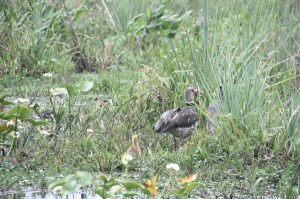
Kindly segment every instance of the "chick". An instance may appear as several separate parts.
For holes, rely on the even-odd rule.
[[[127,149],[127,153],[128,155],[141,157],[141,150],[138,144],[138,136],[136,135],[135,134],[132,138],[132,145]]]

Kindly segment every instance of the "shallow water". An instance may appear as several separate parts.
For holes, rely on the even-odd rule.
[[[101,199],[101,197],[91,191],[86,190],[82,191],[77,191],[68,195],[63,197],[55,194],[53,192],[45,191],[29,191],[27,190],[23,192],[12,192],[0,193],[0,199]]]

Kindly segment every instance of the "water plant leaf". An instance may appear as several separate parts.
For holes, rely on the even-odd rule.
[[[144,182],[145,186],[149,192],[150,192],[153,197],[156,197],[157,193],[156,184],[157,179],[157,175],[155,175],[150,182],[150,180],[147,180]]]
[[[75,174],[75,176],[79,178],[80,179],[83,186],[92,184],[93,178],[91,174],[87,172],[81,171],[77,171]]]
[[[0,96],[0,105],[9,105],[13,104],[13,103],[7,100],[5,100],[5,98],[10,95],[6,94],[3,94],[5,95]]]
[[[1,121],[4,123],[0,124],[0,135],[2,133],[6,133],[11,132],[14,128],[14,126],[7,125],[8,121]],[[16,122],[16,118],[15,117],[10,120],[13,121],[15,124]]]
[[[6,112],[4,112],[0,113],[0,118],[3,119],[7,119],[7,120],[12,118],[16,116],[21,119],[27,118],[30,114],[30,109],[22,106],[18,106],[14,107]]]
[[[196,187],[200,185],[200,183],[196,182],[189,184],[185,187],[184,191],[185,193],[189,193]]]
[[[103,188],[106,190],[108,190],[112,187],[116,185],[119,185],[120,183],[114,179],[112,179],[110,180],[103,185]]]
[[[123,182],[122,185],[128,190],[140,188],[142,188],[144,187],[140,184],[133,181],[125,181],[127,182]]]
[[[97,189],[95,192],[100,196],[103,198],[112,198],[112,195],[107,193],[107,191],[102,189]]]
[[[48,189],[50,190],[58,186],[62,186],[63,185],[74,177],[74,175],[69,175],[67,176],[66,176],[59,180],[57,180],[53,182],[48,185]]]
[[[45,125],[49,125],[50,123],[44,120],[36,119],[34,119],[30,117],[22,119],[25,121],[26,121],[30,123],[34,126]]]
[[[108,182],[108,180],[106,176],[105,175],[101,175],[100,178],[104,183]]]
[[[122,192],[122,195],[127,198],[130,198],[136,196],[140,196],[140,194],[136,192],[131,192],[126,191]]]
[[[76,94],[77,93],[77,89],[76,86],[65,84],[64,85],[67,91],[70,96]]]
[[[196,180],[198,173],[196,173],[185,177],[180,180],[182,185],[186,183],[189,183],[195,180]]]
[[[75,191],[78,186],[78,185],[76,180],[73,180],[69,181],[65,183],[64,182],[63,189],[64,189],[68,192],[72,192]]]
[[[85,81],[81,81],[83,82],[79,82],[76,86],[79,91],[86,92],[91,90],[93,86],[93,82]]]

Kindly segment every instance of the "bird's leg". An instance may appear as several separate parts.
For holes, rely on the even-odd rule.
[[[175,150],[176,152],[177,145],[176,138],[177,137],[173,136],[174,140],[174,144]]]

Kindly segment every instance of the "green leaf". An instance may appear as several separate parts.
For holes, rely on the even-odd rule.
[[[63,186],[63,190],[64,189],[69,192],[70,192],[70,193],[75,191],[78,186],[77,185],[77,181],[75,180],[70,181],[66,182]]]
[[[126,181],[128,182],[123,182],[122,185],[128,190],[140,188],[144,188],[145,187],[141,184],[137,183],[133,181]]]
[[[146,188],[144,188],[143,191],[143,193],[149,196],[152,196],[151,192]]]
[[[180,21],[184,19],[189,16],[192,12],[192,10],[187,11],[185,14],[183,14],[178,20]]]
[[[72,85],[64,84],[65,87],[67,91],[70,96],[76,94],[78,92],[77,87]]]
[[[0,118],[2,119],[6,119],[6,120],[10,119],[14,117],[17,117],[21,119],[27,118],[30,114],[30,109],[28,108],[26,108],[22,106],[17,106],[15,107],[14,107],[8,111],[6,112],[0,113]]]
[[[75,174],[75,176],[79,178],[81,181],[83,185],[83,186],[92,184],[93,178],[91,174],[87,172],[79,171],[78,170]]]
[[[112,187],[116,185],[119,185],[120,183],[116,181],[114,179],[107,182],[108,183],[103,184],[103,188],[106,190],[108,190]]]
[[[125,191],[121,193],[123,194],[122,195],[126,197],[126,198],[130,198],[136,196],[140,196],[140,194],[136,192],[129,192]]]
[[[12,126],[7,126],[7,121],[3,122],[0,126],[0,135],[2,133],[6,133],[10,132],[15,128]]]
[[[25,118],[22,120],[26,121],[30,123],[34,126],[45,125],[49,125],[50,123],[44,120],[34,119],[31,117],[27,117],[29,118]]]
[[[108,182],[108,180],[106,176],[105,175],[101,175],[100,178],[104,183]]]
[[[13,103],[7,100],[5,100],[5,98],[10,95],[6,94],[3,94],[5,95],[0,96],[0,105],[9,105],[13,104]]]
[[[68,175],[68,176],[61,178],[63,179],[57,180],[53,182],[48,185],[48,189],[50,190],[58,186],[62,186],[63,185],[67,182],[71,180],[74,176],[75,175]]]
[[[81,82],[79,82],[76,87],[77,87],[78,90],[84,92],[90,91],[91,90],[93,86],[93,82],[83,81]]]
[[[99,189],[95,191],[96,193],[104,199],[107,198],[112,198],[112,195],[107,193],[108,192],[103,190],[103,189]]]
[[[177,190],[173,190],[169,192],[170,195],[174,195],[181,199],[186,199],[189,197],[185,196],[185,195],[183,190],[181,189]]]
[[[195,183],[191,183],[185,186],[185,193],[190,193],[192,190],[193,189],[201,184],[197,182],[193,182]]]

